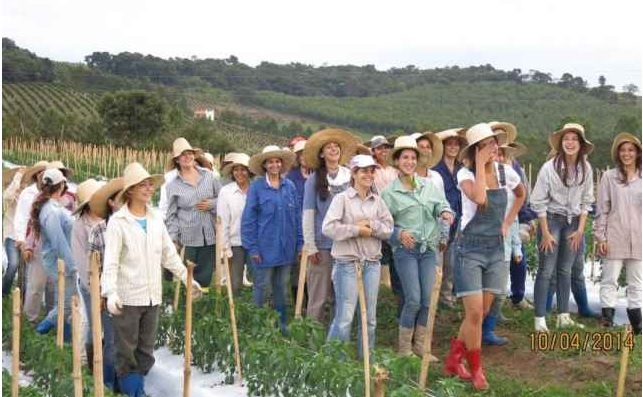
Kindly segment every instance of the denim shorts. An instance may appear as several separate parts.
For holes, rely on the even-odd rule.
[[[453,278],[456,297],[462,297],[487,291],[497,295],[505,292],[508,274],[508,268],[504,259],[504,244],[501,236],[492,237],[470,236],[460,234],[454,241],[455,249],[455,260],[453,264]]]

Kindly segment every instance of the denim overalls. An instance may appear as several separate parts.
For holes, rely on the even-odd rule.
[[[485,206],[478,206],[476,212],[471,220],[462,231],[456,235],[456,259],[454,265],[454,289],[458,297],[479,293],[484,290],[496,294],[503,293],[506,287],[503,283],[506,279],[508,270],[504,263],[504,240],[501,234],[501,226],[504,220],[507,202],[506,180],[504,166],[499,166],[498,170],[499,180],[499,188],[486,190],[487,202]]]

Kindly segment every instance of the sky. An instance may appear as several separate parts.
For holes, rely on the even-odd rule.
[[[461,67],[489,64],[498,69],[509,70],[519,68],[525,73],[535,69],[559,79],[564,72],[581,77],[591,86],[596,86],[601,75],[619,91],[627,84],[636,84],[642,91],[643,32],[640,27],[641,3],[637,0],[584,1],[572,0],[412,0],[374,1],[348,0],[303,1],[299,0],[239,0],[207,1],[183,0],[176,2],[141,0],[112,0],[108,2],[85,0],[2,0],[2,36],[11,38],[19,46],[56,61],[83,62],[85,56],[95,51],[106,51],[113,54],[128,51],[168,58],[172,57],[227,58],[233,54],[243,63],[254,66],[263,61],[282,63],[298,62],[317,66],[345,64],[361,65],[372,64],[379,70],[410,65],[423,69],[457,65]]]

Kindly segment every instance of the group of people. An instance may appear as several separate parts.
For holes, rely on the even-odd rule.
[[[296,292],[302,254],[306,263],[306,315],[328,326],[328,339],[349,340],[358,302],[358,279],[363,280],[369,348],[375,345],[376,314],[382,264],[388,266],[399,307],[397,348],[400,355],[422,354],[429,317],[436,266],[444,270],[439,305],[451,308],[458,297],[465,314],[444,361],[444,372],[472,382],[475,389],[488,388],[481,361],[481,344],[503,345],[508,341],[494,332],[508,293],[515,309],[533,308],[525,298],[526,259],[524,243],[537,233],[539,261],[534,289],[535,331],[548,332],[545,318],[555,292],[558,327],[582,327],[569,314],[570,291],[583,291],[584,228],[594,210],[594,237],[604,258],[601,286],[602,325],[613,326],[618,276],[624,265],[627,275],[628,316],[635,333],[641,332],[641,142],[636,136],[624,132],[616,136],[611,152],[615,167],[602,176],[595,205],[593,171],[587,157],[594,148],[580,124],[570,123],[550,135],[551,157],[542,165],[532,192],[517,157],[526,152],[512,123],[490,122],[469,127],[391,137],[378,135],[364,143],[345,130],[331,128],[291,141],[290,147],[267,146],[258,154],[228,153],[218,174],[212,156],[181,138],[174,141],[166,175],[151,175],[138,163],[129,164],[119,178],[101,182],[91,179],[74,186],[70,181],[71,171],[59,162],[37,162],[33,167],[12,169],[3,176],[5,212],[4,245],[9,264],[3,279],[3,295],[9,292],[20,255],[27,261],[25,315],[41,334],[55,328],[55,293],[64,293],[66,313],[71,295],[78,292],[88,304],[90,253],[101,253],[101,296],[106,300],[102,316],[105,384],[131,396],[144,396],[144,378],[154,363],[153,350],[160,310],[163,269],[187,283],[184,258],[196,263],[193,290],[196,296],[209,291],[219,251],[229,260],[232,291],[238,295],[246,272],[252,283],[254,303],[262,307],[270,296],[282,333],[288,334],[287,305]],[[65,260],[65,291],[55,291],[56,260]],[[48,315],[38,323],[42,301],[47,301]],[[159,209],[151,207],[152,197],[160,187]],[[91,329],[86,336],[88,358],[92,355]],[[582,292],[574,296],[581,310]],[[360,357],[364,354],[360,340],[357,345]]]

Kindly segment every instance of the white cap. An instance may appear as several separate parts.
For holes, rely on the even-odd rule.
[[[365,168],[367,167],[376,166],[376,164],[372,156],[368,155],[358,154],[360,155],[356,155],[350,160],[349,165],[349,169],[353,170],[356,168]]]
[[[67,180],[61,171],[57,168],[49,168],[44,171],[42,176],[42,180],[45,185],[53,186]]]

